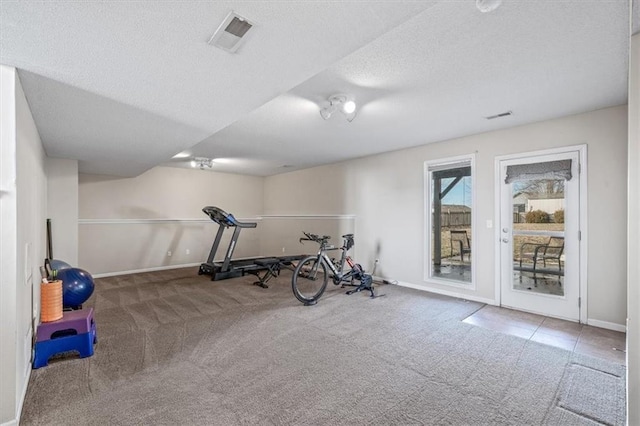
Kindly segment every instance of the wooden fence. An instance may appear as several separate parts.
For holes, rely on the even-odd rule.
[[[469,226],[471,226],[471,212],[441,212],[441,227]]]

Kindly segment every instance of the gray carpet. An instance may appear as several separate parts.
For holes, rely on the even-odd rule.
[[[318,305],[306,308],[291,295],[289,271],[267,289],[251,285],[253,276],[214,283],[191,268],[100,279],[96,280],[96,291],[85,307],[94,306],[99,339],[93,358],[58,358],[47,367],[33,371],[22,415],[22,425],[131,425],[192,425],[281,424],[310,425],[406,424],[481,425],[566,424],[625,424],[625,367],[459,322],[483,305],[395,286],[380,286],[385,297],[372,300],[362,294],[346,296],[341,288],[331,286]]]

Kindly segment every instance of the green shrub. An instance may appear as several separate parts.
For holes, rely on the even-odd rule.
[[[534,210],[526,213],[525,219],[527,223],[549,223],[549,216],[545,211],[539,210]]]
[[[560,210],[555,211],[553,215],[554,217],[554,222],[557,223],[564,223],[564,209],[560,209]]]

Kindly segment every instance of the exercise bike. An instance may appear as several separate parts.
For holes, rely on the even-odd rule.
[[[347,234],[342,236],[344,240],[342,247],[336,247],[328,243],[330,236],[324,236],[303,232],[305,238],[300,238],[299,242],[310,241],[318,243],[320,247],[317,254],[305,258],[300,261],[294,271],[292,279],[292,289],[295,296],[298,300],[306,305],[315,305],[325,290],[330,277],[334,285],[351,286],[356,287],[345,293],[349,295],[362,291],[369,291],[372,299],[383,295],[375,296],[372,276],[364,271],[360,264],[355,263],[351,257],[346,252],[354,246],[354,234]],[[339,261],[326,255],[328,250],[342,250]],[[344,271],[345,263],[349,266],[350,270]]]

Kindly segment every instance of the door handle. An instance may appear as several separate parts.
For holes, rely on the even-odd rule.
[[[502,241],[504,243],[508,243],[509,241],[509,239],[507,238],[503,238]]]

